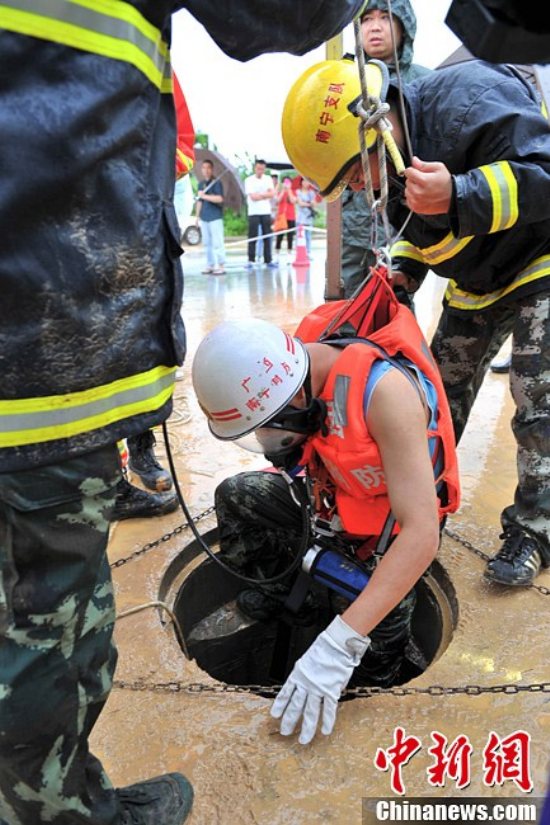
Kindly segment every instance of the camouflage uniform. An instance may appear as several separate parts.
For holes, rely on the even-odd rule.
[[[299,508],[291,496],[288,484],[280,474],[262,471],[241,473],[223,481],[216,490],[215,500],[220,536],[220,547],[224,560],[234,566],[237,571],[255,578],[275,576],[287,567],[302,544],[302,516]],[[379,624],[370,634],[371,644],[360,665],[362,681],[381,686],[392,685],[398,675],[410,635],[410,626],[416,599],[414,588]],[[265,586],[262,591],[280,593],[282,588],[289,592],[294,573],[290,575],[285,587],[278,584]],[[366,570],[373,570],[376,562],[372,557],[365,564]],[[344,540],[330,539],[332,547],[336,543],[345,551]]]
[[[119,803],[99,761],[89,753],[87,739],[110,691],[116,658],[112,635],[115,613],[110,570],[106,555],[110,517],[120,473],[118,451],[114,445],[58,464],[0,475],[0,620],[2,641],[0,647],[0,818],[1,825],[35,825],[46,822],[55,825],[112,825],[119,818]]]
[[[502,527],[517,524],[539,539],[546,563],[550,563],[550,433],[548,411],[550,388],[550,297],[540,293],[522,297],[511,303],[499,303],[481,312],[462,313],[444,312],[431,345],[433,353],[440,368],[451,408],[457,441],[461,436],[489,363],[509,334],[513,333],[513,346],[509,385],[517,408],[512,425],[518,448],[518,482],[514,503],[502,512]]]

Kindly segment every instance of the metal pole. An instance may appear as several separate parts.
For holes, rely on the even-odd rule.
[[[327,205],[327,256],[325,266],[325,297],[326,301],[341,299],[343,292],[341,282],[341,247],[342,231],[341,198]],[[326,59],[340,59],[343,54],[343,34],[340,33],[326,43]]]

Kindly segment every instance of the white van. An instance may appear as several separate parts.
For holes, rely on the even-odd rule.
[[[202,239],[200,227],[195,223],[196,219],[194,212],[195,199],[189,175],[185,175],[175,182],[174,204],[181,231],[181,242],[192,246],[200,244]]]

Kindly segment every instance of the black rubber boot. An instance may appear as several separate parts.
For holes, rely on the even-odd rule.
[[[542,549],[536,539],[526,533],[517,526],[509,526],[500,536],[504,541],[502,547],[488,563],[485,573],[485,578],[497,583],[506,585],[519,586],[531,584],[539,572],[542,566],[548,566]]]
[[[155,436],[151,430],[146,430],[145,432],[127,439],[129,458],[129,469],[138,475],[143,484],[149,489],[158,492],[170,490],[172,486],[172,479],[170,473],[162,468],[155,456],[154,447],[156,443]]]
[[[183,825],[191,809],[194,797],[192,786],[182,774],[176,773],[169,773],[158,777],[116,790],[121,804],[122,815],[118,825]]]
[[[146,518],[164,515],[175,511],[179,505],[176,494],[172,492],[165,494],[148,492],[132,485],[123,477],[118,483],[112,521],[141,517]]]

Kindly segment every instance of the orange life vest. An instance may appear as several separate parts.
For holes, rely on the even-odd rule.
[[[412,313],[403,305],[391,302],[388,322],[368,335],[367,339],[346,346],[333,366],[320,396],[327,405],[327,434],[317,433],[309,439],[303,453],[303,459],[314,482],[324,485],[323,477],[328,474],[333,490],[337,513],[346,532],[356,535],[380,535],[390,512],[390,507],[380,453],[377,445],[367,430],[364,411],[364,392],[373,363],[378,360],[402,355],[415,365],[434,384],[438,401],[436,430],[427,429],[427,437],[436,439],[434,457],[439,456],[440,471],[434,481],[438,490],[440,519],[457,509],[459,504],[459,480],[452,420],[441,377],[425,340]],[[317,341],[327,326],[342,310],[346,303],[341,301],[323,305],[304,318],[295,334],[305,343]],[[399,526],[395,525],[392,532],[398,532]]]

